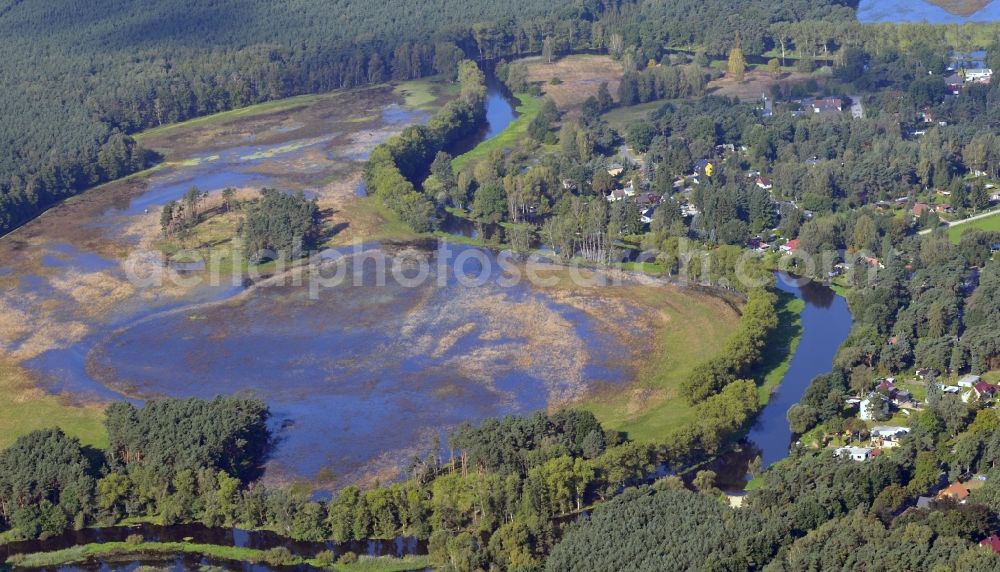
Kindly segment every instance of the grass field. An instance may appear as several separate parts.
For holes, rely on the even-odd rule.
[[[455,158],[452,162],[453,167],[456,172],[468,163],[480,160],[488,156],[492,151],[514,148],[519,142],[527,136],[527,130],[530,124],[541,110],[542,99],[527,93],[514,94],[520,103],[516,106],[516,110],[519,115],[515,120],[511,122],[505,130],[495,137],[478,145],[468,152]]]
[[[91,559],[119,559],[131,557],[138,558],[157,555],[194,554],[227,561],[256,563],[267,562],[268,551],[250,548],[178,542],[159,543],[153,542],[143,542],[136,544],[124,542],[110,542],[106,543],[81,545],[58,551],[12,556],[7,562],[15,567],[39,568],[44,567],[57,567],[85,562]],[[397,572],[427,568],[429,564],[428,556],[409,556],[402,558],[361,556],[355,563],[326,565],[314,560],[308,560],[298,557],[281,565],[307,564],[314,567],[345,572]]]
[[[642,104],[625,107],[617,107],[606,113],[602,117],[611,127],[620,133],[624,133],[625,129],[633,123],[641,121],[648,121],[650,113],[659,109],[667,103],[665,99]]]
[[[673,289],[668,291],[673,300],[657,299],[652,292],[645,293],[641,302],[669,315],[668,326],[661,331],[657,343],[658,350],[641,369],[638,384],[630,391],[620,391],[611,395],[599,395],[581,406],[593,412],[606,427],[628,433],[630,438],[647,442],[659,442],[668,433],[693,421],[694,410],[678,393],[680,384],[696,365],[714,356],[738,326],[738,316],[720,300]],[[800,316],[805,304],[793,295],[779,293],[779,327],[772,335],[762,364],[754,374],[762,381],[758,391],[761,404],[766,404],[786,373],[801,335]]]
[[[79,438],[83,444],[99,448],[107,447],[107,436],[103,423],[103,407],[95,406],[74,407],[66,403],[58,397],[52,396],[37,388],[24,370],[16,366],[0,363],[0,445],[0,449],[8,447],[20,436],[36,430],[58,426],[68,435]]]
[[[619,83],[624,71],[622,63],[608,56],[602,55],[573,55],[560,58],[548,64],[540,57],[527,58],[522,60],[528,67],[528,81],[539,84],[546,97],[551,97],[560,110],[573,114],[581,107],[588,97],[597,95],[601,82],[607,82],[609,91],[613,98],[617,96]]]
[[[439,76],[403,82],[395,86],[394,92],[404,98],[405,106],[430,112],[435,111],[438,107],[437,103],[441,94],[457,96],[461,87],[455,82],[447,83]]]
[[[1000,212],[991,216],[962,224],[953,226],[948,229],[948,234],[951,242],[956,244],[960,241],[962,234],[969,230],[975,229],[1000,232]]]
[[[592,411],[607,428],[626,432],[632,439],[648,442],[658,442],[671,431],[692,421],[693,409],[679,394],[679,386],[696,365],[716,354],[736,328],[739,320],[737,313],[720,299],[675,288],[637,289],[632,293],[638,303],[664,315],[667,322],[655,341],[656,349],[640,367],[639,378],[632,388],[597,395],[580,404],[582,408]]]

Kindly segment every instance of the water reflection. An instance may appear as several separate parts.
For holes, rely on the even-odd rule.
[[[845,299],[827,287],[811,281],[797,286],[797,281],[785,276],[779,276],[777,282],[778,289],[802,299],[806,304],[801,316],[802,333],[799,344],[779,387],[759,416],[747,439],[760,448],[763,467],[767,467],[787,456],[793,435],[786,417],[788,409],[799,401],[813,378],[829,371],[840,345],[846,340],[852,325],[852,318]]]

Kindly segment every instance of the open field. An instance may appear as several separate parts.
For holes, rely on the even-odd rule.
[[[956,244],[960,241],[961,237],[966,231],[976,229],[980,230],[1000,232],[1000,211],[990,216],[965,223],[952,226],[948,229],[948,235],[951,241]]]
[[[551,63],[545,63],[540,56],[523,60],[528,65],[528,78],[530,82],[541,83],[541,87],[545,95],[552,98],[560,110],[572,113],[580,107],[588,97],[596,95],[602,82],[607,82],[610,94],[616,98],[619,83],[623,73],[622,64],[608,56],[598,55],[574,55],[561,58]],[[558,78],[559,83],[553,84],[553,78]]]
[[[624,133],[626,128],[633,123],[643,121],[648,121],[650,113],[658,110],[667,103],[664,99],[656,101],[625,107],[617,107],[606,113],[602,117],[611,127],[620,133]]]
[[[638,362],[637,380],[625,389],[618,387],[596,392],[576,405],[593,412],[606,427],[628,433],[630,438],[655,443],[672,430],[690,422],[693,409],[678,394],[680,384],[695,366],[715,355],[738,326],[739,315],[724,299],[672,286],[650,286],[630,285],[605,289],[603,296],[621,299],[637,306],[641,315],[652,316],[655,324],[653,338],[644,340],[649,346]]]
[[[65,399],[47,394],[36,387],[27,372],[19,367],[0,362],[0,449],[10,446],[19,436],[32,431],[58,426],[70,436],[79,438],[83,444],[99,448],[107,447],[107,437],[103,422],[104,415],[102,406],[75,406],[68,403]]]
[[[762,95],[769,94],[772,85],[777,84],[782,85],[804,83],[815,76],[798,72],[784,73],[777,79],[771,77],[765,70],[753,70],[746,72],[744,82],[738,82],[733,78],[726,76],[721,77],[712,81],[708,84],[708,91],[715,95],[731,97],[736,97],[743,101],[760,99]]]

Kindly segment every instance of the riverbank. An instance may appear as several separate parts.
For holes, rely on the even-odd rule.
[[[332,553],[322,553],[312,558],[304,558],[281,548],[266,550],[242,547],[182,542],[130,542],[126,541],[88,544],[56,551],[14,555],[7,559],[7,564],[19,568],[51,568],[96,561],[151,560],[168,559],[180,554],[195,555],[221,561],[280,566],[294,566],[305,565],[316,569],[343,572],[399,572],[426,568],[430,566],[429,557],[410,555],[399,558],[386,556],[373,557],[365,556],[336,560]]]

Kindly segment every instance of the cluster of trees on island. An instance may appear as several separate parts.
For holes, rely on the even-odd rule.
[[[319,244],[321,237],[320,213],[316,198],[308,199],[303,192],[290,193],[271,188],[262,188],[256,198],[248,200],[237,200],[235,188],[224,188],[221,193],[222,203],[214,208],[214,213],[202,207],[207,194],[192,186],[186,191],[181,200],[169,201],[161,210],[160,225],[164,238],[178,237],[184,239],[194,233],[197,226],[214,214],[238,212],[240,216],[234,231],[234,237],[243,241],[241,247],[250,263],[256,263],[278,259],[289,260],[304,256]]]

